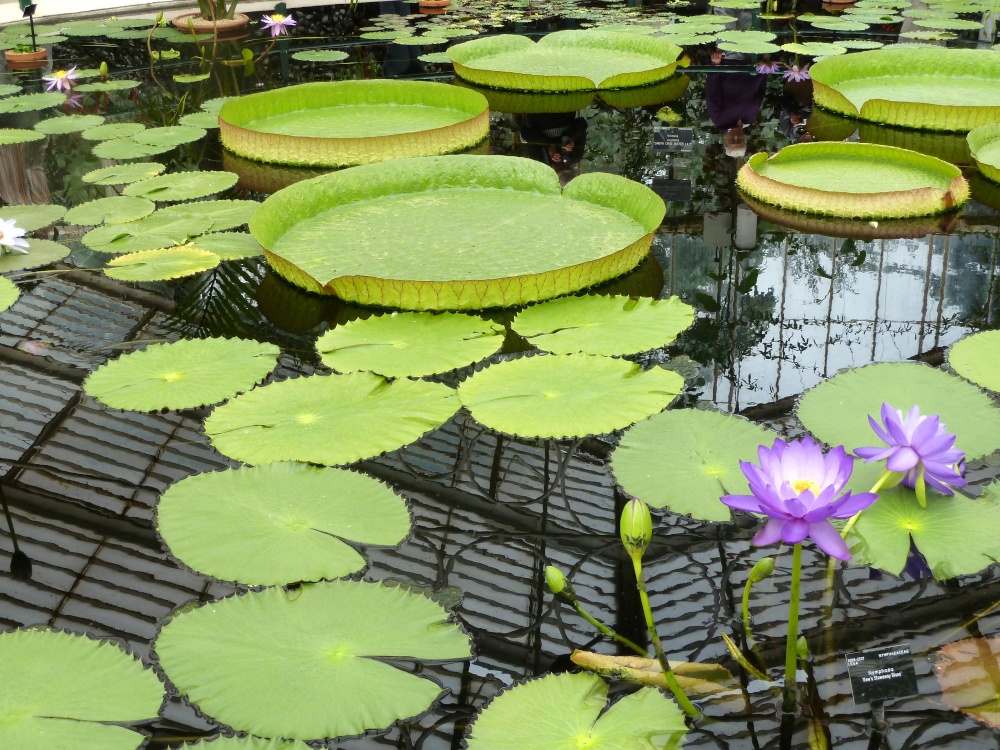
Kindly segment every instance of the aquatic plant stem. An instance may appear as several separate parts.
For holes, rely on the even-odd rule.
[[[701,717],[701,713],[685,694],[672,670],[665,654],[653,620],[650,603],[643,576],[640,555],[630,555],[633,565],[638,590],[648,631],[654,647],[655,655],[663,672],[666,683],[668,687],[680,706],[688,716],[696,719]]]
[[[640,656],[648,657],[648,651],[615,631],[589,614],[574,597],[573,604],[576,611],[592,626],[600,633],[615,640],[633,651]]]
[[[785,660],[785,672],[783,696],[783,710],[790,713],[794,711],[796,704],[796,684],[797,650],[801,573],[802,543],[793,546],[792,573]]]

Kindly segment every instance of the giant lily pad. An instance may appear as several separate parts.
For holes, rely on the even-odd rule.
[[[230,172],[216,171],[191,171],[163,175],[147,178],[130,184],[121,191],[127,196],[143,197],[155,201],[185,201],[221,192],[233,186],[238,181],[238,176]]]
[[[158,531],[173,555],[194,570],[221,579],[252,585],[275,585],[333,579],[357,572],[366,565],[366,560],[351,544],[394,546],[404,539],[410,530],[410,518],[405,501],[382,482],[365,475],[341,469],[314,467],[296,463],[273,463],[264,466],[194,475],[174,484],[161,496],[157,511]]]
[[[958,374],[991,391],[1000,393],[1000,331],[987,331],[966,336],[951,347],[948,356],[948,363]]]
[[[528,307],[515,317],[512,327],[517,333],[542,350],[557,353],[581,352],[605,355],[623,355],[646,351],[668,345],[693,322],[693,309],[674,296],[664,300],[618,296],[589,295],[584,297],[567,297]]]
[[[53,241],[27,237],[28,246],[26,254],[18,253],[0,254],[0,274],[42,267],[61,260],[70,254],[70,249],[64,245]]]
[[[616,479],[626,493],[642,500],[651,506],[709,521],[726,522],[731,520],[731,510],[719,500],[723,494],[749,494],[748,483],[740,468],[740,461],[756,461],[758,446],[771,446],[777,434],[741,418],[717,412],[684,409],[666,411],[636,425],[628,431],[612,455],[611,467]]]
[[[51,226],[60,220],[66,214],[66,209],[62,206],[51,204],[27,204],[25,205],[15,205],[0,207],[0,218],[8,221],[13,219],[18,227],[26,231],[31,232]]]
[[[576,178],[561,193],[556,173],[542,163],[516,157],[456,155],[392,161],[352,168],[293,184],[268,198],[250,220],[250,232],[266,248],[268,261],[281,276],[310,291],[335,294],[348,301],[409,309],[478,309],[550,298],[605,281],[633,268],[648,253],[653,233],[666,211],[662,200],[644,185],[611,174],[589,173]]]
[[[261,464],[277,461],[299,461],[335,466],[373,457],[415,441],[427,432],[439,427],[457,411],[459,404],[455,390],[439,383],[401,379],[390,382],[371,373],[355,373],[344,375],[305,377],[271,384],[245,394],[214,410],[205,423],[205,432],[221,453],[246,463]]]
[[[595,675],[563,673],[549,675],[519,684],[495,697],[470,726],[467,742],[469,750],[508,750],[513,747],[527,750],[585,748],[589,750],[622,750],[626,748],[660,748],[677,747],[687,730],[683,713],[675,703],[655,688],[645,687],[620,699],[609,708],[607,704],[608,685]]]
[[[503,343],[504,328],[476,317],[455,313],[396,313],[351,321],[335,328],[321,336],[316,344],[325,365],[342,373],[366,370],[393,377],[422,376],[450,371],[479,361],[497,351]]]
[[[878,418],[882,402],[886,402],[905,413],[916,404],[924,415],[938,414],[949,432],[957,436],[956,447],[965,451],[967,459],[972,460],[988,454],[1000,447],[1000,409],[995,408],[987,395],[971,384],[937,369],[919,363],[880,363],[843,372],[824,382],[804,394],[799,403],[798,418],[819,439],[832,446],[843,445],[850,451],[860,447],[881,445],[867,421],[868,414]]]
[[[182,409],[217,403],[249,389],[262,380],[275,367],[278,350],[274,345],[240,339],[209,338],[184,340],[151,345],[143,350],[129,353],[103,365],[91,373],[83,384],[85,392],[108,406],[126,410],[151,411],[163,408]]]
[[[0,276],[0,314],[8,309],[16,302],[20,295],[19,289],[15,284],[5,277]]]
[[[0,665],[4,678],[0,684],[0,745],[6,748],[72,748],[76,750],[134,750],[144,742],[145,736],[127,727],[134,723],[155,718],[163,701],[163,687],[156,675],[114,644],[67,633],[47,630],[17,630],[0,634]]]
[[[145,250],[153,250],[181,244],[191,237],[206,232],[214,226],[211,219],[198,215],[161,214],[157,211],[139,220],[122,224],[100,226],[87,232],[82,239],[83,244],[93,250],[111,253],[133,253]]]
[[[996,85],[1000,75],[1000,57],[988,50],[950,49],[934,46],[929,49],[909,48],[886,48],[820,60],[811,67],[810,72],[814,85],[814,101],[820,106],[845,115],[881,123],[933,130],[966,131],[1000,119],[1000,90]]]
[[[646,371],[627,361],[594,355],[570,354],[526,357],[490,366],[463,382],[458,390],[461,401],[478,421],[493,429],[520,436],[553,438],[574,437],[608,433],[628,426],[666,408],[683,389],[684,379],[676,373],[659,368]]]
[[[469,148],[487,137],[489,129],[488,105],[484,97],[470,90],[435,82],[376,80],[305,84],[258,93],[226,102],[219,114],[222,143],[230,150],[255,160],[314,166],[340,166],[368,163],[402,157],[437,155]]]
[[[972,130],[967,137],[967,142],[977,166],[982,174],[995,182],[1000,182],[1000,123],[991,123]]]
[[[1000,727],[1000,637],[980,638],[965,639],[945,645],[936,651],[934,659],[934,671],[941,688],[943,701],[952,709],[966,714],[995,729]]]
[[[359,734],[367,730],[384,728],[397,720],[425,711],[442,692],[437,682],[402,671],[381,660],[389,658],[444,660],[470,659],[470,639],[439,604],[398,587],[350,581],[304,585],[292,594],[277,587],[220,600],[177,614],[162,629],[154,645],[161,664],[173,685],[204,713],[234,728],[260,735],[306,740]]]
[[[753,155],[738,173],[738,186],[753,198],[791,210],[850,218],[898,218],[936,214],[961,206],[969,197],[969,187],[958,168],[939,159],[903,149],[874,144],[818,142],[788,146],[770,158],[764,152]]]
[[[535,91],[564,91],[623,88],[650,84],[670,77],[676,69],[682,48],[667,41],[637,34],[592,30],[566,30],[547,34],[536,43],[524,35],[501,35],[472,40],[450,47],[447,51],[459,76],[474,83],[495,88]]]

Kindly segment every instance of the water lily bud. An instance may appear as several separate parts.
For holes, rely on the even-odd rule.
[[[162,11],[160,11],[157,15],[155,20],[155,24],[158,26],[162,25],[162,24],[164,20],[164,15]]]
[[[652,539],[652,520],[648,506],[641,500],[633,498],[626,506],[622,514],[620,524],[620,535],[625,548],[629,555],[634,557],[642,555]]]
[[[102,61],[99,67],[100,76],[102,81],[106,81],[109,70],[108,66],[106,62]]]
[[[21,581],[27,581],[31,579],[32,573],[32,565],[31,561],[23,551],[17,549],[12,556],[10,564],[10,571],[13,576]]]
[[[809,655],[809,651],[808,644],[804,636],[800,636],[797,640],[796,645],[796,650],[798,658],[804,660],[808,659]]]
[[[567,585],[567,580],[564,574],[559,569],[554,566],[548,565],[545,570],[545,576],[548,587],[553,594],[558,595],[563,592]]]
[[[765,557],[756,563],[751,570],[749,574],[749,580],[751,584],[756,584],[768,577],[772,574],[775,568],[775,560],[771,557]]]

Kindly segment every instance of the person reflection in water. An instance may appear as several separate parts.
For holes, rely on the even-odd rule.
[[[518,135],[523,155],[549,165],[558,173],[561,185],[568,183],[577,173],[576,169],[582,158],[585,149],[588,125],[585,119],[571,112],[565,113],[528,114],[519,119]]]
[[[725,72],[711,72],[706,75],[705,96],[710,119],[717,132],[725,132],[724,141],[725,151],[728,156],[739,159],[744,157],[746,152],[747,132],[756,120],[762,105],[767,85],[767,75],[733,70]],[[711,53],[711,64],[718,66],[739,64],[740,60],[726,58],[722,51],[716,50]]]

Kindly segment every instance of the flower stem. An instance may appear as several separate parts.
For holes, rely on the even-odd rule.
[[[646,588],[642,571],[641,559],[640,555],[630,555],[648,631],[653,644],[656,657],[663,672],[666,684],[682,709],[692,718],[701,718],[701,713],[685,694],[672,670],[665,654],[653,620],[648,594]]]
[[[574,597],[573,605],[577,612],[591,625],[599,632],[606,636],[611,638],[625,646],[641,656],[648,657],[648,651],[615,631],[589,614]]]
[[[890,480],[894,480],[898,482],[900,476],[892,472],[884,471],[869,492],[875,494],[882,490]],[[842,538],[846,539],[847,536],[857,522],[860,516],[863,511],[860,511],[848,520],[841,532]]]
[[[785,673],[783,699],[783,708],[785,712],[793,712],[796,705],[796,684],[797,650],[801,572],[802,544],[794,545],[793,551],[792,574],[790,596],[790,607],[788,619],[788,629],[786,642]]]

